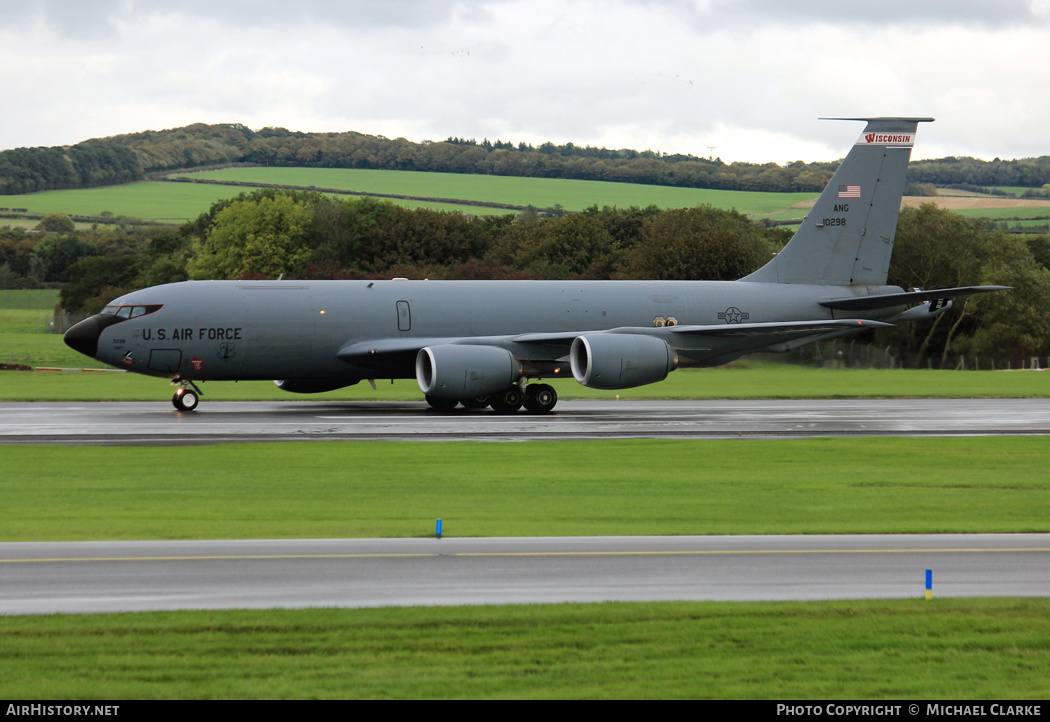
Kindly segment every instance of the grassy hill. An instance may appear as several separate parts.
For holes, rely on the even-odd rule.
[[[782,220],[802,217],[804,211],[791,206],[817,197],[811,193],[766,193],[677,188],[662,186],[556,179],[519,178],[461,174],[343,169],[280,168],[245,167],[181,175],[187,178],[234,183],[256,183],[334,189],[364,193],[494,203],[545,208],[557,205],[574,212],[591,205],[687,207],[703,204],[736,209],[748,214]],[[27,209],[29,214],[64,213],[71,215],[96,216],[103,212],[173,223],[196,217],[217,200],[251,190],[245,186],[151,181],[99,188],[45,192],[15,196],[0,196],[0,207]],[[399,205],[461,211],[473,214],[511,213],[516,211],[457,203],[398,199]]]
[[[690,207],[703,204],[736,209],[746,214],[765,215],[782,213],[792,205],[816,198],[814,193],[770,193],[714,190],[593,181],[400,171],[342,169],[241,167],[184,174],[179,177],[227,182],[244,182],[338,189],[357,192],[466,200],[545,208],[558,204],[570,211],[579,211],[593,204],[625,207],[655,205],[664,208]]]
[[[513,213],[529,205],[541,209],[559,206],[568,211],[579,211],[591,205],[624,207],[656,205],[661,208],[681,208],[707,204],[721,208],[733,208],[754,218],[790,223],[803,217],[818,195],[814,193],[782,193],[716,190],[595,181],[386,170],[255,167],[247,166],[179,174],[172,177],[196,182],[147,181],[96,188],[44,192],[14,196],[0,196],[0,208],[25,209],[24,213],[0,210],[0,224],[32,224],[46,213],[63,213],[73,216],[97,217],[104,212],[163,223],[177,223],[195,218],[218,200],[232,197],[260,185],[278,185],[390,197],[395,203],[411,208],[422,207],[480,215]],[[1045,228],[1050,211],[1050,201],[983,196],[971,197],[906,197],[905,205],[932,202],[971,218],[984,218],[993,221],[1026,219],[1036,232]],[[486,206],[498,203],[512,208]],[[35,220],[20,220],[18,216],[28,216]]]

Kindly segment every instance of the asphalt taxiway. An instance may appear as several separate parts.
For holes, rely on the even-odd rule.
[[[886,535],[518,538],[186,541],[0,544],[0,614],[76,613],[189,609],[345,607],[678,600],[806,600],[864,598],[924,598],[927,568],[933,571],[933,596],[1050,596],[1050,534],[976,535]]]
[[[489,441],[632,438],[775,438],[837,436],[871,436],[1050,435],[1050,399],[865,399],[853,400],[670,401],[562,401],[551,415],[497,415],[490,411],[434,412],[422,402],[203,402],[196,412],[179,413],[167,402],[79,403],[0,403],[0,444],[187,444],[311,440],[485,440]]]

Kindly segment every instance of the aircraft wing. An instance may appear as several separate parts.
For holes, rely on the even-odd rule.
[[[432,345],[454,343],[462,339],[438,338],[418,338],[387,338],[358,341],[343,347],[337,354],[338,358],[343,361],[367,366],[387,364],[391,360],[402,356],[414,360],[415,356],[422,348]]]
[[[827,319],[829,320],[738,324],[728,324],[693,326],[676,326],[665,329],[670,333],[718,337],[763,337],[775,342],[784,336],[801,336],[827,332],[857,331],[893,325],[877,321],[857,319]]]
[[[342,361],[367,366],[386,366],[392,363],[413,364],[417,354],[425,347],[450,345],[491,346],[510,349],[516,344],[534,344],[540,346],[553,346],[559,349],[558,356],[564,355],[561,350],[567,353],[573,339],[585,332],[546,334],[538,333],[534,334],[464,337],[411,337],[375,339],[354,342],[340,349],[336,356]]]
[[[532,333],[502,338],[517,343],[551,345],[570,344],[576,337],[598,333],[647,335],[667,338],[677,334],[719,337],[737,336],[741,337],[754,336],[775,337],[781,335],[806,335],[831,331],[854,331],[892,325],[883,322],[857,319],[826,319],[828,320],[735,324],[695,325],[682,325],[662,327],[622,327],[605,330],[579,331],[560,333]]]
[[[684,325],[665,327],[622,327],[605,330],[585,330],[566,332],[469,337],[439,337],[389,338],[358,341],[342,348],[337,355],[342,361],[369,366],[385,365],[393,361],[410,362],[420,350],[428,346],[449,345],[493,346],[511,349],[516,345],[553,347],[562,355],[567,354],[572,343],[577,337],[605,334],[654,336],[665,340],[673,345],[677,335],[685,337],[677,340],[684,346],[694,345],[685,339],[711,338],[747,340],[749,346],[770,344],[786,340],[827,333],[839,334],[892,325],[878,321],[854,319],[830,319],[828,320],[740,324]]]
[[[868,311],[877,309],[888,308],[935,300],[941,300],[1011,289],[1007,286],[970,286],[961,287],[867,296],[855,296],[843,298],[820,300],[819,304],[825,307],[838,310],[855,311]]]

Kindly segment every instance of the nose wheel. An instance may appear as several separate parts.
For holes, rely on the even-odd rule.
[[[172,398],[172,402],[175,409],[181,412],[188,412],[193,411],[197,408],[201,394],[195,386],[186,385],[179,388],[174,394]]]

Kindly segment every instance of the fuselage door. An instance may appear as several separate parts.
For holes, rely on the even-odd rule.
[[[149,370],[160,372],[174,376],[178,375],[182,360],[182,352],[178,349],[155,349],[150,349],[148,365]]]
[[[404,300],[401,300],[396,303],[397,310],[398,328],[400,332],[407,332],[411,330],[411,318],[409,302]]]

